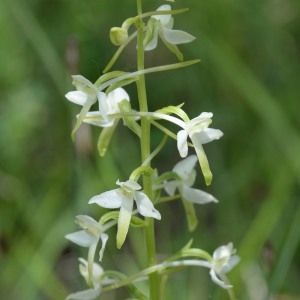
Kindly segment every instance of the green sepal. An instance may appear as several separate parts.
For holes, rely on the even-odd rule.
[[[136,216],[132,216],[130,222],[130,226],[135,227],[135,228],[142,227],[146,226],[146,224],[144,220]]]
[[[180,117],[184,122],[188,122],[190,120],[188,116],[181,108],[184,104],[183,102],[182,104],[181,104],[177,106],[168,106],[158,110],[155,112],[166,114],[174,114]]]
[[[106,223],[110,220],[117,220],[119,215],[119,211],[111,211],[106,213],[100,218],[99,223],[99,224],[103,226]]]
[[[75,138],[75,134],[77,130],[78,130],[84,119],[86,115],[89,111],[91,107],[94,103],[94,101],[87,101],[84,105],[80,112],[78,116],[74,127],[71,133],[71,137],[74,142]]]
[[[162,35],[161,34],[161,38],[166,47],[173,53],[176,55],[178,60],[182,62],[184,58],[183,55],[179,49],[175,44],[172,44],[168,42],[164,39]]]
[[[124,115],[123,118],[125,125],[132,131],[140,138],[141,138],[141,127],[136,121],[134,117]],[[123,100],[117,104],[120,110],[122,113],[127,112],[132,112],[130,102],[126,100]]]
[[[159,185],[159,184],[164,182],[168,180],[175,180],[173,179],[181,180],[181,177],[175,172],[167,171],[169,172],[166,172],[162,174],[155,179],[154,184]]]
[[[117,119],[115,119],[112,125],[113,126],[105,127],[103,128],[100,134],[98,139],[97,146],[98,154],[102,157],[105,155],[107,150],[112,136],[118,124],[119,120]]]
[[[108,94],[114,90],[120,87],[122,87],[131,83],[139,79],[137,78],[139,77],[129,77],[131,78],[122,79],[124,80],[117,81],[109,86],[106,91],[106,94]]]
[[[112,79],[123,75],[129,72],[120,71],[116,70],[114,71],[112,71],[108,73],[106,73],[99,77],[97,81],[95,82],[95,86],[99,87],[101,84],[107,81]]]
[[[198,222],[197,216],[195,210],[194,204],[183,199],[182,200],[182,201],[184,208],[188,224],[188,228],[190,232],[194,231],[197,226]]]
[[[153,39],[155,35],[157,35],[158,30],[159,26],[159,21],[153,18],[150,18],[147,23],[146,32],[143,42],[144,47]]]

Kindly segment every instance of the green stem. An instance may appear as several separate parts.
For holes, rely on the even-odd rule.
[[[145,240],[147,252],[147,260],[148,266],[152,266],[156,264],[156,249],[155,245],[154,222],[153,218],[146,218],[146,224],[144,232],[145,234]],[[143,162],[149,157],[151,149],[150,148],[150,120],[142,116],[141,121],[141,156]],[[137,92],[138,94],[140,111],[147,112],[148,108],[145,79],[144,73],[138,76],[137,85]],[[143,36],[143,23],[141,19],[139,25],[138,23],[137,30],[137,67],[139,71],[144,69],[144,59]],[[159,300],[159,277],[157,271],[149,275],[149,291],[150,299],[155,300]],[[151,177],[144,174],[143,177],[143,185],[144,191],[151,200],[152,198],[152,188]],[[142,14],[142,0],[137,0],[137,11],[138,15]],[[147,166],[151,167],[150,160]]]

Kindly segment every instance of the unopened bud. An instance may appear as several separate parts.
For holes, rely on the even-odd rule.
[[[110,31],[110,39],[113,44],[117,46],[119,46],[123,44],[127,41],[128,37],[128,33],[126,29],[119,27],[112,27]]]

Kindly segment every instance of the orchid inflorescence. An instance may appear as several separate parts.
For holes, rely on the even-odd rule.
[[[213,116],[212,112],[203,112],[191,120],[180,105],[164,107],[156,111],[136,110],[131,108],[130,97],[123,87],[129,84],[136,82],[139,93],[141,88],[139,84],[144,78],[145,74],[170,70],[188,66],[198,62],[198,60],[185,61],[177,45],[192,42],[195,38],[184,31],[173,29],[174,23],[173,15],[187,10],[172,10],[168,3],[151,12],[139,14],[126,20],[121,27],[112,27],[110,37],[113,44],[119,46],[119,48],[97,81],[93,83],[81,75],[72,76],[76,90],[69,92],[65,95],[68,100],[82,107],[72,133],[72,139],[83,122],[102,128],[97,145],[100,157],[105,155],[111,138],[120,120],[130,130],[140,139],[143,139],[143,127],[146,123],[161,130],[165,136],[161,144],[151,153],[144,157],[141,165],[132,172],[126,181],[116,180],[118,188],[95,195],[87,202],[111,210],[97,220],[87,215],[77,215],[75,222],[80,226],[81,230],[66,235],[67,239],[80,246],[88,248],[87,260],[80,258],[80,272],[87,282],[89,289],[71,294],[66,299],[94,299],[106,291],[123,286],[130,286],[133,294],[139,299],[148,299],[147,295],[138,290],[134,282],[149,279],[153,273],[162,275],[171,273],[170,270],[193,265],[209,268],[212,281],[227,290],[232,287],[228,282],[225,274],[237,264],[240,259],[235,254],[232,243],[217,248],[212,256],[203,250],[191,248],[190,242],[176,255],[159,264],[152,264],[137,274],[129,277],[117,271],[104,271],[95,260],[96,252],[99,242],[101,242],[98,261],[102,261],[108,237],[107,230],[117,225],[116,246],[120,249],[124,243],[131,226],[149,227],[149,219],[162,220],[165,212],[157,210],[160,203],[181,198],[186,213],[189,231],[194,231],[197,225],[197,219],[194,204],[218,203],[217,199],[209,193],[193,187],[196,176],[196,164],[198,160],[206,185],[211,185],[212,174],[203,145],[222,137],[223,133],[219,129],[209,128]],[[155,50],[160,39],[178,59],[178,63],[145,69],[140,67],[135,72],[109,71],[125,47],[137,37],[138,59],[146,51]],[[168,136],[176,140],[178,153],[182,158],[171,171],[159,175],[158,170],[151,167],[150,162],[164,146]],[[141,176],[151,177],[147,187],[138,182]],[[180,127],[175,133],[165,125],[166,121]],[[188,155],[189,148],[193,148],[196,154]],[[97,103],[97,110],[90,110]],[[137,30],[130,30],[133,26]]]

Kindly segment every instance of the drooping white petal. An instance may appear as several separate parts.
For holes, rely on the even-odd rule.
[[[190,137],[194,146],[200,165],[205,181],[207,185],[210,185],[212,180],[212,175],[207,157],[205,153],[202,145],[201,142],[198,137],[197,134],[192,134],[194,135],[190,135]]]
[[[140,214],[146,217],[151,217],[160,220],[161,218],[160,212],[156,210],[153,205],[151,201],[144,192],[135,192],[135,199],[137,206],[137,208]]]
[[[188,134],[186,130],[180,130],[177,134],[177,146],[179,153],[181,157],[186,157],[188,153],[188,147],[187,140]]]
[[[190,155],[176,164],[173,169],[173,172],[177,173],[185,184],[189,186],[192,186],[195,180],[196,174],[194,168],[197,161],[198,160],[196,155]]]
[[[202,132],[197,133],[196,132],[197,136],[202,144],[205,144],[210,142],[214,140],[217,140],[223,136],[223,132],[221,130],[217,129],[210,128],[206,128],[201,131]]]
[[[97,298],[101,293],[101,286],[99,285],[98,284],[95,288],[91,289],[89,289],[73,293],[67,296],[68,297],[64,300],[92,300]]]
[[[81,91],[70,91],[72,92],[68,92],[65,96],[69,101],[79,105],[84,106],[88,98],[88,95],[85,93]]]
[[[219,279],[214,269],[211,269],[210,272],[211,277],[214,283],[215,283],[225,289],[233,288],[232,287],[232,285],[227,284],[223,281]]]
[[[183,185],[182,190],[182,195],[185,200],[193,203],[200,204],[204,204],[212,202],[218,202],[218,200],[210,194],[198,189],[191,188],[186,185]]]
[[[109,208],[114,209],[112,208],[117,208],[121,207],[122,201],[122,195],[121,195],[118,193],[117,193],[119,189],[113,189],[115,190],[108,191],[101,194],[93,197],[88,201],[89,204],[93,204],[94,203],[100,206],[105,208]]]
[[[133,204],[133,199],[126,197],[124,197],[121,205],[119,215],[118,221],[118,225],[117,238],[116,236],[117,242],[117,248],[119,248],[120,249],[124,242],[126,238],[128,231],[132,214]]]
[[[105,248],[108,238],[108,235],[104,233],[103,232],[100,236],[100,237],[102,244],[101,248],[99,252],[99,261],[102,261],[103,255]]]
[[[179,30],[167,29],[169,28],[164,27],[160,30],[162,30],[162,34],[166,41],[172,44],[177,45],[175,44],[180,44],[192,42],[195,38],[195,37],[191,35],[186,32]]]
[[[65,235],[65,238],[78,245],[84,247],[90,247],[90,245],[94,242],[95,238],[92,234],[87,233],[85,230],[80,230],[82,231],[79,231]]]

